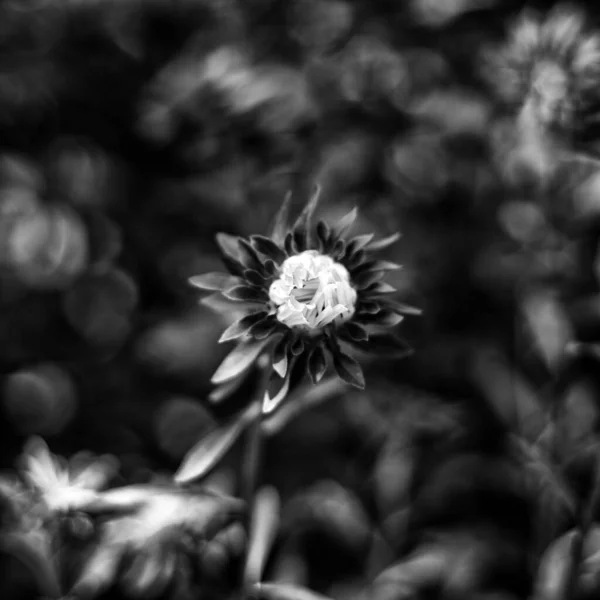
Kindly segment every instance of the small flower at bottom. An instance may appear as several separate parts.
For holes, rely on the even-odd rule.
[[[340,341],[372,353],[382,347],[388,356],[395,352],[403,355],[412,351],[402,339],[380,330],[398,325],[405,314],[420,314],[418,310],[398,302],[391,296],[396,290],[383,281],[386,272],[400,268],[397,264],[374,258],[375,253],[390,247],[399,237],[398,233],[377,241],[372,234],[346,237],[357,215],[356,208],[331,227],[321,220],[313,229],[311,221],[319,196],[318,188],[292,227],[286,227],[290,196],[282,204],[270,237],[255,235],[245,238],[219,234],[217,241],[230,274],[212,273],[192,277],[190,282],[200,289],[216,292],[205,300],[205,304],[241,311],[243,316],[224,331],[219,341],[238,340],[236,346],[213,375],[212,382],[221,386],[213,395],[213,399],[220,399],[235,391],[258,357],[268,350],[272,350],[273,371],[280,377],[280,391],[273,397],[266,395],[263,410],[270,413],[286,395],[294,367],[305,369],[314,384],[322,378],[328,367],[327,355],[331,355],[333,368],[343,380],[358,388],[365,387],[361,366],[341,348]]]

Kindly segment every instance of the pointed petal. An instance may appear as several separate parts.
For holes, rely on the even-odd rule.
[[[390,298],[385,298],[380,300],[380,301],[385,308],[388,308],[400,314],[407,315],[419,316],[423,313],[422,309],[417,308],[410,305],[398,302]]]
[[[250,269],[246,269],[243,274],[245,281],[254,286],[258,287],[265,288],[267,284],[265,278],[257,271]]]
[[[287,372],[283,380],[279,389],[273,397],[268,389],[263,399],[262,410],[263,416],[272,413],[286,398],[289,390],[291,374],[293,370],[293,366],[295,361],[295,357],[293,357],[288,366]]]
[[[358,251],[362,249],[373,239],[374,235],[373,233],[356,236],[348,243],[347,255],[351,255]]]
[[[215,272],[210,272],[190,277],[188,281],[193,286],[203,290],[214,291],[221,291],[230,287],[243,283],[243,279],[225,273]]]
[[[310,234],[312,217],[316,209],[322,188],[317,184],[314,189],[313,193],[306,205],[293,226],[293,231],[301,236],[302,240],[299,246],[309,247],[311,242],[311,238]]]
[[[287,256],[283,249],[270,239],[266,237],[258,235],[251,236],[251,241],[255,249],[260,253],[266,256],[280,265],[287,257]]]
[[[364,375],[363,374],[362,369],[357,361],[340,350],[338,348],[337,351],[333,353],[333,362],[335,370],[342,380],[359,389],[364,389],[365,385]]]
[[[223,295],[228,299],[233,301],[256,302],[268,302],[268,297],[266,291],[257,288],[244,285],[236,286],[223,292]]]
[[[262,340],[252,340],[240,342],[223,361],[212,376],[211,381],[214,385],[224,383],[238,376],[251,367],[254,362],[269,342],[271,338],[267,338]]]
[[[277,362],[273,361],[273,370],[280,376],[278,377],[284,378],[287,372],[288,366],[288,360],[287,353],[284,353],[282,358],[280,358]]]
[[[219,343],[226,342],[240,337],[246,334],[251,327],[266,317],[268,313],[265,310],[247,315],[232,324],[224,331],[219,340]]]
[[[285,238],[284,245],[286,251],[288,255],[298,254],[298,252],[293,233],[288,233]]]
[[[379,282],[373,285],[372,285],[367,288],[365,288],[365,292],[371,295],[388,294],[396,292],[398,290],[386,282]]]
[[[250,311],[258,311],[264,304],[264,300],[257,302],[245,302],[229,300],[220,292],[216,292],[201,299],[199,303],[221,314],[226,313],[242,313]]]
[[[390,261],[380,260],[374,262],[370,268],[371,271],[381,271],[381,270],[385,271],[403,269],[402,265]]]
[[[370,325],[375,325],[385,327],[392,327],[400,323],[404,318],[403,316],[391,310],[382,310],[375,314],[370,314],[358,315],[358,320],[362,323]]]
[[[353,278],[353,283],[358,290],[368,289],[367,288],[378,281],[385,276],[385,271],[366,271],[360,273]]]
[[[325,373],[327,368],[327,362],[325,353],[322,345],[318,344],[312,350],[309,356],[307,364],[307,370],[313,384],[317,383],[321,380]]]
[[[401,233],[394,233],[394,234],[370,243],[366,247],[366,251],[377,251],[382,250],[394,244],[401,237]]]
[[[351,227],[356,219],[358,212],[357,207],[355,207],[337,222],[333,229],[337,237],[343,236]]]
[[[299,337],[295,340],[294,340],[290,347],[291,354],[294,356],[298,356],[304,351],[304,347],[305,347],[303,339]]]
[[[286,195],[275,218],[274,223],[271,229],[271,239],[277,244],[282,244],[289,228],[288,221],[292,194],[290,190]]]
[[[369,314],[371,315],[376,314],[381,311],[381,307],[379,303],[374,301],[363,301],[359,306],[358,310],[358,314]]]
[[[319,221],[316,228],[316,234],[319,242],[319,246],[322,251],[328,243],[329,238],[331,232],[329,226],[323,221]]]

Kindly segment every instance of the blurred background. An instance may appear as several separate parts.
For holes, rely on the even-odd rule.
[[[228,321],[199,304],[189,276],[222,269],[213,235],[264,233],[288,190],[297,211],[317,181],[322,188],[319,216],[334,220],[356,205],[361,209],[355,233],[403,234],[386,257],[404,265],[388,279],[405,301],[424,310],[399,326],[416,353],[400,362],[365,356],[366,392],[331,386],[307,410],[269,435],[264,477],[282,496],[282,526],[267,571],[273,578],[305,585],[335,598],[414,598],[436,589],[442,598],[528,598],[545,548],[576,523],[579,510],[593,494],[598,435],[600,336],[600,168],[597,129],[600,111],[600,9],[595,2],[567,4],[495,0],[1,0],[0,5],[0,464],[10,470],[30,434],[44,437],[53,451],[67,456],[84,449],[117,457],[121,483],[145,483],[172,472],[201,435],[236,412],[252,392],[252,382],[219,404],[209,402],[210,377],[230,348],[216,343]],[[234,478],[241,450],[235,446],[222,471]]]

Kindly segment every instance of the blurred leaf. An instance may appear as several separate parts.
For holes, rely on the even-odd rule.
[[[258,414],[259,408],[253,403],[241,414],[234,418],[228,423],[203,436],[187,454],[174,476],[174,481],[181,484],[201,478],[214,468],[236,441],[246,428]]]
[[[251,518],[248,553],[244,570],[244,577],[245,585],[250,585],[260,581],[272,546],[278,533],[280,510],[280,498],[275,488],[266,486],[256,492],[254,503],[254,510]]]
[[[278,583],[259,583],[254,586],[254,592],[258,598],[266,600],[332,600],[327,597],[317,593],[304,587],[290,584]]]
[[[221,364],[212,376],[211,381],[214,384],[220,384],[225,383],[237,377],[250,368],[263,350],[273,339],[273,337],[268,337],[260,341],[251,340],[239,342]]]

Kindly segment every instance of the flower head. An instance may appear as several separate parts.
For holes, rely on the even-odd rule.
[[[255,235],[245,238],[219,234],[217,238],[224,260],[231,274],[211,273],[193,277],[190,282],[201,289],[217,292],[204,301],[229,310],[241,308],[241,318],[226,329],[219,341],[238,340],[238,344],[213,375],[213,383],[221,385],[212,396],[215,401],[234,391],[241,383],[242,377],[269,344],[273,343],[273,369],[279,377],[280,390],[273,398],[267,393],[263,409],[268,413],[286,396],[293,367],[301,365],[316,384],[328,368],[327,355],[331,355],[334,369],[343,380],[359,388],[365,387],[360,365],[340,347],[341,341],[370,352],[385,347],[386,354],[397,352],[404,354],[411,351],[406,343],[394,335],[383,333],[380,329],[397,325],[405,314],[419,314],[417,310],[397,302],[391,296],[396,290],[381,280],[387,271],[399,268],[396,264],[374,258],[375,253],[388,247],[398,239],[398,234],[374,242],[372,233],[347,239],[346,235],[358,213],[353,210],[332,227],[320,220],[314,229],[310,224],[320,194],[318,188],[294,224],[289,229],[286,225],[290,196],[284,201],[270,237]]]
[[[81,456],[74,457],[69,461],[54,455],[50,452],[45,442],[40,438],[35,437],[29,440],[25,448],[22,463],[22,476],[32,489],[38,493],[50,512],[57,513],[64,513],[80,509],[97,498],[99,490],[104,486],[115,471],[115,461],[110,459],[98,459],[94,461],[86,460],[84,464],[77,464]]]

